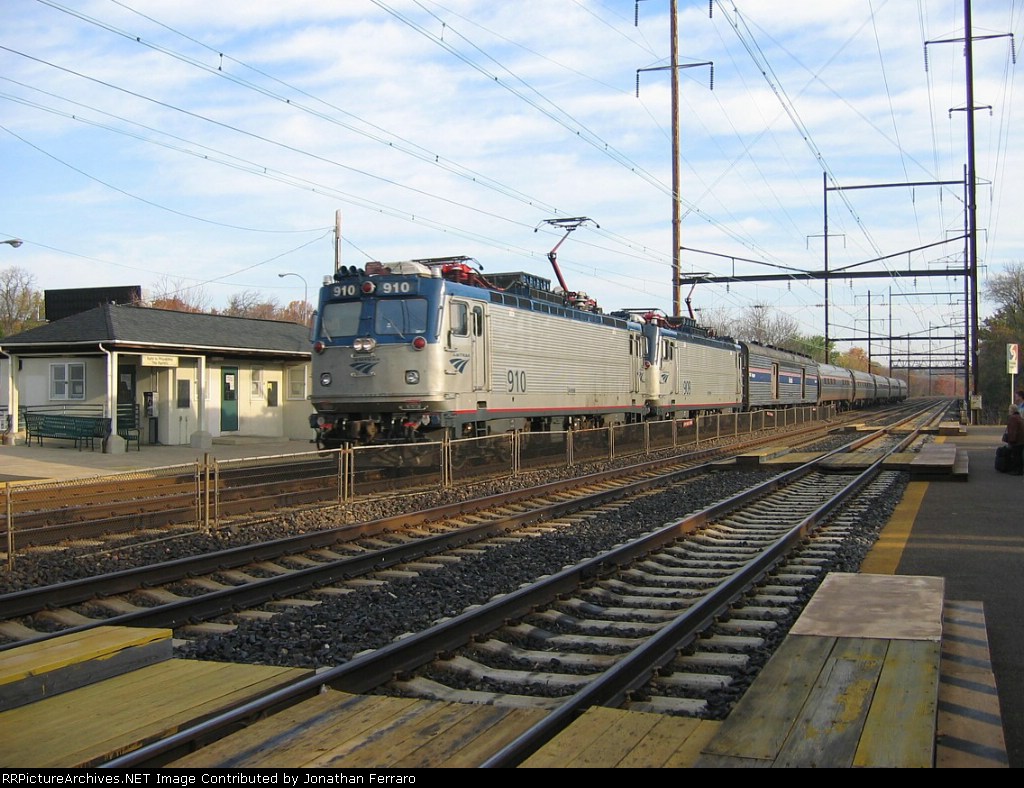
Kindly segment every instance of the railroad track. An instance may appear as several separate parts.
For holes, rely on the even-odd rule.
[[[589,705],[634,703],[641,708],[697,714],[730,688],[729,670],[717,675],[712,666],[737,662],[707,647],[711,642],[726,643],[730,649],[761,648],[804,592],[791,578],[812,583],[828,556],[795,553],[810,532],[844,502],[861,492],[880,472],[881,459],[862,474],[819,474],[812,462],[693,515],[654,530],[639,539],[462,614],[254,702],[166,742],[110,763],[114,766],[136,765],[188,740],[286,701],[291,702],[325,685],[350,692],[391,691],[425,696],[481,700],[501,693],[504,702],[541,705],[550,710],[544,721],[490,760],[489,765],[515,764]],[[840,533],[828,533],[814,548],[819,552],[843,541]],[[772,572],[776,575],[759,593],[751,590]],[[914,440],[911,434],[893,450]]]
[[[186,557],[169,562],[12,593],[0,597],[5,620],[0,622],[0,633],[10,639],[0,650],[102,625],[182,627],[334,584],[339,585],[470,545],[486,550],[486,540],[528,537],[546,522],[685,481],[708,471],[710,466],[701,456],[683,456],[670,463],[650,463],[410,513],[222,551]]]
[[[587,509],[591,510],[681,483],[709,470],[701,454],[683,456],[668,464],[659,461],[418,512],[170,561],[165,563],[8,594],[0,597],[0,607],[5,613],[0,632],[8,641],[0,650],[102,625],[144,626],[182,628],[191,624],[196,635],[211,630],[194,625],[248,610],[256,617],[267,613],[257,609],[274,600],[279,608],[311,603],[319,594],[336,592],[412,562],[426,562],[472,544],[479,550],[511,538],[528,538],[546,523]],[[231,625],[211,627],[221,632]]]
[[[14,524],[8,538],[8,549],[16,552],[34,546],[47,546],[73,540],[88,540],[141,531],[164,531],[172,527],[196,527],[258,519],[288,508],[331,505],[339,502],[340,455],[336,452],[254,458],[241,464],[225,462],[212,467],[196,464],[152,469],[113,477],[56,483],[38,483],[8,487],[0,522]],[[863,417],[850,412],[836,421],[794,430],[754,434],[749,438],[703,450],[702,457],[721,456],[731,451],[784,440],[814,439],[846,420]],[[426,488],[416,469],[406,469],[410,475],[381,480],[371,475],[361,479],[350,491],[355,496],[367,497]],[[905,404],[888,412],[899,415],[909,406]],[[699,447],[687,456],[702,452]]]

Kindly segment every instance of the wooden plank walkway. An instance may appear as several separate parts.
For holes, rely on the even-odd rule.
[[[954,444],[928,443],[918,452],[902,452],[891,455],[883,464],[883,469],[909,472],[914,479],[966,481],[968,477],[967,452],[958,451]],[[855,452],[833,456],[821,464],[824,469],[838,471],[852,471],[863,470],[883,456],[884,452],[880,450]],[[788,469],[797,467],[820,457],[822,452],[790,452],[792,453],[759,456],[752,454],[746,457],[747,464],[758,464]]]
[[[521,764],[520,768],[686,768],[692,766],[700,756],[702,749],[716,733],[721,723],[717,722],[608,708],[592,708],[551,741]]]
[[[934,762],[940,646],[942,628],[943,580],[934,578],[833,574],[828,577],[790,634],[724,723],[717,723],[611,709],[591,709],[522,764],[526,767],[771,767],[932,766]]]
[[[709,767],[933,767],[934,763],[944,580],[940,578],[833,574],[827,578],[791,632],[694,765]]]
[[[998,701],[989,663],[983,611],[978,603],[945,603],[942,578],[860,574],[830,574],[781,646],[725,723],[606,708],[591,709],[521,765],[526,768],[860,767],[1006,766]],[[545,710],[378,696],[359,696],[328,690],[251,725],[169,765],[176,767],[381,768],[476,767],[546,715]],[[169,660],[0,713],[0,768],[91,767],[296,678],[309,671],[184,660]],[[159,638],[150,630],[106,634],[114,640]],[[62,662],[35,649],[40,666]],[[29,674],[34,671],[22,657],[22,669]]]
[[[1002,714],[989,651],[985,613],[982,603],[975,601],[946,602],[944,615],[937,726],[936,766],[942,768],[1005,768],[1009,765],[1002,725]]]
[[[172,659],[0,713],[0,768],[91,767],[209,717],[221,710],[267,692],[310,672],[306,670]]]
[[[150,629],[104,626],[26,645],[0,653],[0,711],[9,709],[170,658],[172,653],[172,631],[165,629]]]
[[[296,705],[168,765],[175,768],[382,768],[477,767],[547,713],[541,710],[379,696],[360,696],[329,690],[309,700]]]

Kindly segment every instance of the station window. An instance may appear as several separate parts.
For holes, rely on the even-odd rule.
[[[292,367],[288,369],[288,400],[305,400],[307,395],[307,368],[304,364],[303,366]]]
[[[187,409],[191,408],[191,380],[184,378],[176,380],[177,396],[177,400],[176,405],[178,409]]]
[[[81,362],[50,364],[50,400],[85,400],[85,364]]]
[[[254,368],[251,372],[251,399],[262,399],[264,395],[263,368]]]

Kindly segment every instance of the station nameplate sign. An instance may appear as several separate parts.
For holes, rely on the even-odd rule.
[[[141,366],[148,367],[157,367],[176,368],[179,364],[179,360],[177,356],[169,355],[141,354]]]

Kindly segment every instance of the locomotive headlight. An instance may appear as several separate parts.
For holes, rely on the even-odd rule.
[[[320,375],[320,385],[324,387],[330,386],[332,382],[332,374],[329,372],[322,372]]]
[[[420,379],[420,373],[416,370],[405,370],[405,382],[410,385],[414,385],[419,383]]]
[[[353,347],[355,351],[369,353],[375,349],[376,345],[376,340],[371,337],[361,337],[355,339],[353,343]]]

